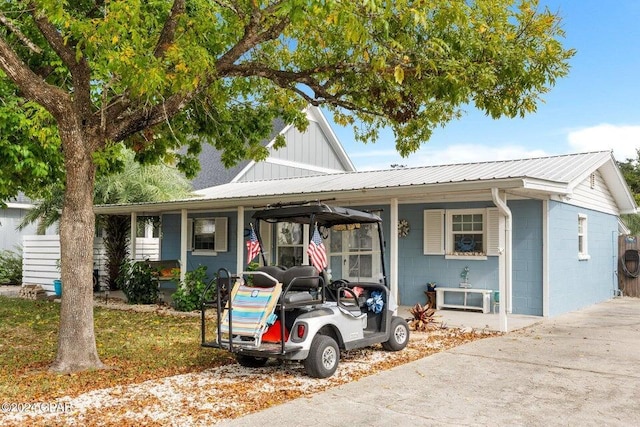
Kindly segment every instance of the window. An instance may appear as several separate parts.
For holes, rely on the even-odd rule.
[[[194,255],[214,255],[218,252],[227,252],[227,218],[222,217],[220,218],[195,218],[190,221],[190,234],[189,232],[190,241],[187,246],[191,248]]]
[[[424,255],[445,255],[446,258],[473,257],[477,259],[486,259],[486,256],[498,256],[500,243],[500,217],[497,208],[481,208],[477,209],[461,209],[449,210],[437,209],[424,211]]]
[[[446,251],[447,255],[462,256],[486,256],[485,217],[486,209],[474,209],[472,210],[451,210],[447,211],[447,236]]]
[[[277,223],[277,235],[276,239],[277,245],[277,264],[286,267],[290,267],[296,265],[302,265],[303,261],[303,241],[304,237],[303,234],[304,228],[302,224],[288,223]]]
[[[340,263],[341,267],[341,278],[353,281],[370,281],[377,282],[382,276],[382,270],[380,258],[380,252],[377,228],[375,224],[360,224],[357,228],[341,231],[332,228],[330,234],[330,255],[333,260]]]
[[[578,258],[581,260],[587,260],[591,258],[588,253],[587,226],[587,216],[583,214],[578,214]]]

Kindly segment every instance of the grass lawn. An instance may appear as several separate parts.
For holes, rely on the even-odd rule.
[[[183,317],[105,309],[98,307],[94,309],[96,340],[100,359],[112,369],[62,375],[49,372],[48,367],[55,358],[58,333],[60,304],[46,301],[34,301],[0,296],[0,394],[5,402],[35,402],[67,396],[73,396],[89,390],[127,384],[234,363],[234,359],[228,352],[200,347],[200,319],[196,317]]]

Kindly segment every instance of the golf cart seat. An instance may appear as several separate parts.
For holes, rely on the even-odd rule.
[[[282,280],[284,291],[284,301],[285,305],[303,305],[311,303],[322,302],[320,287],[321,283],[321,279],[318,272],[315,267],[308,265],[304,266],[292,266],[283,273]]]

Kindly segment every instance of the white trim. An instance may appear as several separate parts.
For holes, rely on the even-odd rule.
[[[131,212],[130,217],[130,259],[135,261],[136,257],[136,245],[135,245],[137,234],[137,212]]]
[[[180,279],[181,283],[184,283],[186,276],[186,272],[188,263],[187,252],[188,230],[189,226],[188,217],[188,209],[181,209],[181,221],[180,244]]]
[[[277,165],[295,168],[307,170],[329,174],[336,173],[343,173],[344,171],[342,170],[326,168],[314,165],[292,161],[284,159],[280,159],[272,157],[268,157],[268,158],[264,160],[264,163],[276,164]]]
[[[542,200],[542,238],[543,240],[542,244],[543,248],[542,259],[542,298],[543,308],[542,306],[543,317],[549,317],[549,313],[550,309],[549,305],[550,295],[549,266],[549,204],[547,200]]]
[[[389,282],[390,290],[397,304],[401,303],[398,293],[398,283],[399,271],[398,258],[399,254],[398,245],[398,208],[398,199],[393,197],[390,201],[390,263]]]
[[[36,206],[34,204],[22,203],[7,202],[6,204],[6,208],[9,209],[25,209],[30,210],[28,209],[32,209]]]
[[[246,246],[244,238],[244,206],[238,206],[237,211],[236,244],[237,248],[236,253],[236,271],[238,274],[244,270],[245,261],[244,257],[246,252]]]

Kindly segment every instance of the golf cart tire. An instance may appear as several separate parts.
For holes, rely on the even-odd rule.
[[[268,358],[264,357],[259,357],[237,354],[236,357],[237,362],[243,367],[256,368],[264,367],[268,361]]]
[[[391,320],[390,331],[390,336],[388,341],[382,343],[383,348],[388,351],[399,351],[403,349],[407,346],[409,339],[409,328],[407,322],[403,319],[394,315]]]
[[[333,375],[337,369],[340,356],[340,350],[335,340],[330,336],[318,334],[314,338],[311,344],[309,353],[307,357],[304,361],[304,367],[306,372],[310,377],[317,378],[327,378]]]

